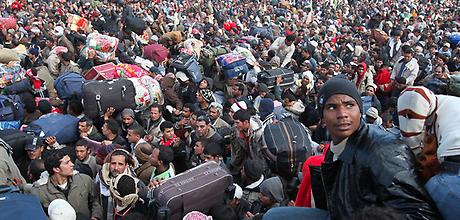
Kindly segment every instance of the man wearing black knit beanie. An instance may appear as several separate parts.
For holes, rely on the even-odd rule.
[[[375,126],[366,124],[362,118],[362,103],[358,92],[354,84],[346,78],[335,77],[326,82],[319,92],[318,97],[318,104],[321,117],[332,137],[332,141],[319,171],[311,170],[312,191],[314,195],[316,209],[307,209],[277,208],[270,210],[263,219],[338,219],[349,218],[354,213],[365,207],[374,205],[393,209],[405,219],[440,219],[439,213],[416,174],[415,157],[410,148],[401,141],[389,133]]]

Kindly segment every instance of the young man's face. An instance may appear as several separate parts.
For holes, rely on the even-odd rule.
[[[157,108],[151,108],[150,113],[151,120],[156,121],[159,119],[160,119],[161,115],[160,110]]]
[[[249,122],[247,121],[234,120],[236,121],[234,122],[237,129],[241,132],[242,132],[246,131],[249,127]]]
[[[196,124],[196,131],[199,137],[206,137],[208,133],[209,125],[207,125],[205,121],[197,121]]]
[[[199,155],[203,154],[204,150],[204,147],[202,142],[201,141],[197,141],[199,142],[196,142],[194,147],[194,151],[196,155]]]
[[[166,128],[163,132],[163,136],[165,140],[169,140],[173,139],[174,135],[174,128]]]
[[[404,53],[403,56],[404,56],[404,60],[405,62],[409,62],[412,58],[413,57],[412,53]]]
[[[140,139],[141,137],[137,134],[131,129],[128,129],[126,139],[127,137],[128,142],[131,143],[137,143]]]
[[[128,127],[133,124],[134,120],[131,116],[125,115],[123,116],[122,117],[122,121],[125,126]]]
[[[110,168],[110,174],[111,172],[112,176],[115,176],[122,173],[127,169],[128,165],[126,162],[126,160],[125,156],[121,155],[113,155],[115,156],[111,156],[110,165],[109,170]]]
[[[273,204],[270,198],[262,193],[260,193],[259,196],[259,201],[261,202],[262,206],[269,207]]]
[[[86,160],[89,156],[90,152],[88,148],[85,146],[76,146],[75,148],[76,156],[78,160],[82,161]]]
[[[70,157],[66,155],[59,161],[61,162],[58,168],[54,168],[55,173],[56,173],[62,176],[69,176],[73,175],[73,171],[74,165],[71,161]]]
[[[214,156],[207,154],[206,155],[205,153],[204,158],[206,162],[211,161],[215,161],[213,162],[219,163],[219,158],[218,156]]]
[[[347,95],[341,94],[337,94],[332,96],[325,102],[323,110],[323,120],[328,130],[331,134],[333,142],[337,144],[354,133],[359,127],[361,118],[361,115],[358,103],[351,97]]]
[[[212,106],[209,110],[209,115],[212,121],[213,119],[213,121],[216,120],[220,116],[217,108],[213,107]]]
[[[85,133],[89,132],[89,131],[91,127],[86,123],[88,122],[79,122],[78,124],[78,128],[80,133]]]
[[[41,157],[42,153],[44,149],[44,147],[38,147],[37,149],[33,150],[27,150],[27,154],[30,160],[34,160]]]

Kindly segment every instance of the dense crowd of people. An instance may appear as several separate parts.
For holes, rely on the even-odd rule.
[[[211,184],[205,186],[222,196],[221,203],[183,214],[184,219],[322,219],[456,219],[460,202],[460,135],[457,128],[460,87],[460,14],[457,1],[448,0],[304,1],[250,0],[234,1],[205,0],[191,1],[98,0],[46,1],[0,1],[0,88],[0,127],[16,131],[0,132],[0,185],[18,185],[25,194],[37,197],[49,219],[166,219],[177,211],[159,206],[156,196],[164,183],[178,175],[196,172],[196,168],[214,162],[219,169],[232,176],[232,183],[221,191]],[[117,99],[109,81],[115,78],[139,78],[140,84],[131,85],[136,103],[130,106],[124,98],[129,92],[125,84],[120,87],[122,98]],[[278,138],[294,139],[303,134],[308,137],[301,151],[288,150],[288,155],[277,152]],[[301,124],[301,133],[292,130],[273,135],[273,140],[267,140],[271,126],[283,124]],[[70,72],[80,84],[80,89],[69,95],[60,88]],[[92,82],[93,90],[107,88],[108,92],[91,104],[87,95]],[[59,130],[52,134],[36,129],[39,120],[50,122]],[[23,106],[20,118],[17,108],[8,113],[6,101]],[[5,134],[19,134],[9,142]],[[23,90],[22,80],[15,80],[18,75],[29,87]],[[198,203],[202,201],[188,201],[181,204]],[[15,116],[7,121],[7,113]]]

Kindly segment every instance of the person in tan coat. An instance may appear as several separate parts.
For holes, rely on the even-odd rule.
[[[136,176],[143,182],[147,185],[149,184],[150,178],[151,175],[154,169],[154,168],[149,162],[150,156],[153,150],[153,147],[148,143],[141,143],[136,147],[135,152],[135,156],[138,161],[140,165],[140,166],[135,169]]]

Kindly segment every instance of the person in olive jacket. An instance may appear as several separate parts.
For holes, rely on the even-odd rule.
[[[63,150],[57,150],[45,159],[45,168],[49,175],[49,179],[47,184],[41,185],[32,189],[32,193],[38,197],[45,210],[47,210],[50,203],[56,199],[65,199],[75,210],[77,215],[77,219],[89,219],[93,220],[98,219],[102,219],[102,210],[97,191],[96,185],[89,175],[74,173],[73,164],[69,156]]]

